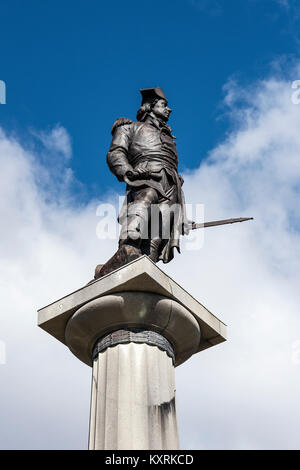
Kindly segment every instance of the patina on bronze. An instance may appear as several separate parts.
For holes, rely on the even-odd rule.
[[[189,230],[202,227],[243,221],[238,219],[200,224],[188,221],[186,216],[184,195],[182,189],[183,179],[178,172],[178,157],[175,139],[167,122],[172,111],[169,106],[167,99],[160,87],[141,90],[142,100],[141,106],[137,113],[137,122],[127,118],[118,118],[112,126],[112,141],[107,157],[107,162],[110,169],[120,181],[126,183],[126,195],[123,207],[118,218],[121,228],[118,251],[103,265],[97,265],[95,272],[95,279],[99,278],[145,254],[154,262],[162,261],[166,264],[173,259],[175,247],[180,253],[180,237],[189,233]]]

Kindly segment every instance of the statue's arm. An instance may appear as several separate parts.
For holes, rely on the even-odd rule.
[[[125,120],[124,118],[121,118],[115,122],[112,131],[113,137],[109,151],[107,155],[107,162],[110,169],[115,175],[119,181],[123,181],[125,176],[127,172],[133,171],[132,167],[128,161],[128,151],[132,134],[132,127],[133,123],[129,120]]]

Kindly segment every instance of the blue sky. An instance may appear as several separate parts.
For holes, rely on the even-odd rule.
[[[106,166],[105,157],[110,141],[110,131],[113,121],[120,116],[134,118],[140,102],[139,89],[158,85],[163,88],[174,111],[170,121],[178,140],[180,156],[180,169],[195,169],[213,146],[225,137],[229,124],[221,104],[224,95],[223,86],[229,79],[236,79],[244,85],[268,75],[271,63],[281,57],[290,57],[298,54],[299,48],[297,33],[299,14],[297,2],[269,0],[192,0],[111,2],[67,0],[59,1],[1,1],[0,55],[0,78],[7,84],[7,104],[0,107],[0,124],[6,129],[25,136],[32,129],[49,129],[59,124],[67,129],[72,139],[73,157],[71,166],[77,179],[83,183],[85,189],[83,197],[98,197],[109,188],[117,188],[118,183]]]
[[[253,222],[205,230],[201,247],[194,245],[191,235],[182,239],[182,253],[162,269],[228,326],[228,341],[195,355],[176,370],[176,395],[181,449],[299,449],[300,407],[300,328],[299,305],[300,266],[299,198],[300,178],[300,90],[290,88],[294,80],[300,80],[300,2],[295,0],[189,0],[112,2],[55,0],[33,1],[1,0],[0,15],[0,78],[7,84],[7,104],[0,106],[0,218],[1,222],[0,265],[0,449],[85,449],[87,445],[91,371],[62,344],[37,327],[37,310],[86,284],[92,278],[95,265],[106,261],[116,251],[117,239],[102,238],[97,230],[100,215],[97,211],[98,203],[115,203],[115,196],[125,189],[108,170],[106,159],[112,123],[120,116],[134,118],[140,103],[139,89],[159,85],[167,95],[173,111],[170,122],[177,138],[186,202],[192,205],[203,204],[206,221],[252,215]],[[116,227],[116,215],[109,212],[108,219]]]

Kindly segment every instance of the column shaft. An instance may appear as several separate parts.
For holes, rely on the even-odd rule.
[[[171,357],[156,346],[131,342],[110,347],[98,354],[93,363],[92,394],[91,407],[89,449],[122,450],[155,449],[159,450],[178,449],[179,444],[176,418],[174,369]]]

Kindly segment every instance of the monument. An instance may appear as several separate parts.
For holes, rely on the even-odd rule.
[[[76,357],[93,368],[90,420],[89,449],[129,450],[146,449],[166,450],[179,448],[176,409],[174,368],[189,359],[192,355],[226,340],[226,325],[210,312],[156,265],[160,261],[167,263],[173,259],[175,249],[180,252],[180,238],[193,229],[244,221],[250,218],[231,219],[199,224],[186,218],[184,194],[182,189],[183,181],[177,170],[178,160],[175,138],[167,123],[171,112],[167,99],[162,90],[158,87],[141,90],[142,102],[137,114],[137,122],[127,118],[118,118],[112,126],[112,141],[107,157],[109,168],[121,182],[126,182],[126,197],[118,219],[121,226],[118,250],[109,260],[96,266],[94,279],[85,286],[38,311],[38,325],[66,345]]]

